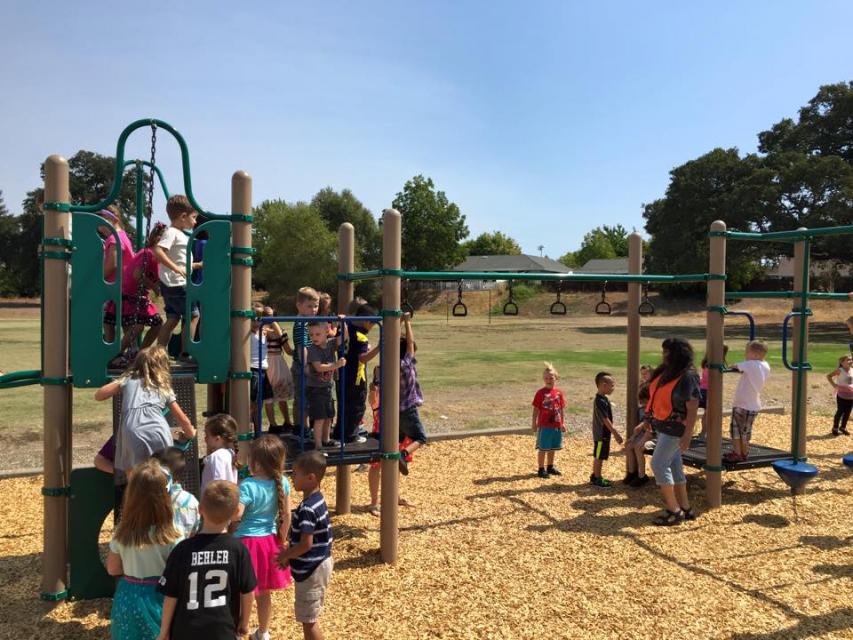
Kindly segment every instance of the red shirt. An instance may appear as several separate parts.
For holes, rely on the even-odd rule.
[[[550,388],[544,387],[537,391],[532,404],[538,409],[537,424],[538,428],[562,428],[564,423],[563,420],[564,409],[566,405],[565,397],[562,391],[556,387]]]

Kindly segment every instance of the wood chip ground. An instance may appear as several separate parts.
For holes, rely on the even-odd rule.
[[[588,485],[592,446],[587,436],[573,435],[556,460],[564,476],[547,480],[536,479],[532,436],[506,436],[437,443],[418,453],[402,493],[417,506],[400,510],[400,561],[395,567],[380,564],[378,520],[367,513],[367,479],[365,473],[354,474],[354,513],[334,518],[336,567],[322,622],[328,638],[381,639],[421,638],[538,639],[730,638],[740,640],[774,640],[812,638],[853,638],[853,533],[853,471],[841,465],[841,455],[853,450],[853,438],[829,438],[827,419],[810,420],[809,458],[821,471],[804,496],[795,499],[770,468],[724,475],[723,509],[705,512],[703,475],[690,470],[690,492],[701,515],[698,521],[663,530],[649,525],[660,505],[655,487],[597,489]],[[38,601],[42,518],[41,477],[0,481],[3,503],[0,524],[0,638],[108,639],[110,600],[64,603],[52,608]],[[301,629],[292,621],[293,589],[274,595],[273,638],[301,638]],[[787,446],[790,416],[759,416],[754,440],[782,448]],[[605,475],[617,480],[623,473],[624,457],[616,453],[605,466]],[[332,473],[323,485],[330,507],[334,507],[334,477]]]

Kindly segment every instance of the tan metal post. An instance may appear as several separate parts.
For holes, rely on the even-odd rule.
[[[706,408],[707,440],[707,455],[705,468],[706,478],[706,500],[708,508],[717,508],[721,506],[722,448],[723,374],[720,370],[711,368],[709,372],[709,377]],[[722,364],[724,360],[724,317],[719,308],[723,307],[725,299],[725,280],[708,280],[707,287],[707,307],[718,307],[717,311],[708,309],[706,319],[706,353],[710,364]],[[709,241],[709,274],[726,274],[726,239],[724,235],[711,235]],[[710,229],[716,234],[721,234],[726,231],[726,224],[719,220],[712,223]]]
[[[44,313],[42,375],[46,378],[58,379],[68,377],[69,332],[69,291],[68,262],[57,259],[44,259],[44,289],[41,293]],[[43,390],[44,454],[44,485],[46,489],[61,490],[70,485],[71,460],[72,388],[69,384],[44,384]],[[63,598],[66,587],[66,571],[68,560],[68,496],[60,491],[58,495],[45,495],[41,592],[44,599],[53,600]],[[45,161],[45,202],[70,203],[68,163],[60,155],[52,155]],[[44,215],[43,237],[70,239],[70,212],[45,209]]]
[[[338,273],[350,273],[354,271],[354,228],[351,223],[345,222],[339,226],[338,241]],[[338,465],[336,472],[336,514],[348,514],[351,510],[351,465]],[[346,314],[348,306],[354,297],[354,282],[345,280],[338,280],[338,314]],[[339,416],[342,408],[339,407]]]
[[[400,329],[400,317],[387,315],[384,319],[384,339],[381,374],[382,410],[381,426],[382,434],[382,451],[384,455],[399,454],[398,437],[399,433]],[[381,494],[380,549],[383,562],[390,564],[396,563],[398,551],[398,510],[399,482],[398,459],[384,457],[381,461]],[[398,271],[401,267],[401,217],[399,212],[393,209],[385,209],[383,217],[383,268]],[[400,277],[396,275],[385,275],[382,280],[382,304],[384,311],[400,310]]]
[[[797,459],[806,459],[806,448],[808,404],[808,372],[803,370],[800,377],[795,369],[792,373],[792,425],[791,432],[792,446],[797,441]],[[806,248],[808,240],[804,240],[794,243],[793,278],[793,289],[795,293],[809,291],[810,279],[808,271],[804,271],[804,265],[808,260]],[[793,348],[789,361],[799,361],[801,324],[805,323],[802,356],[804,362],[808,362],[809,320],[807,315],[797,315],[792,318]],[[792,311],[806,311],[800,308],[802,303],[801,298],[795,298]],[[791,489],[792,494],[801,495],[805,493],[805,486]],[[799,398],[799,410],[797,410],[798,387],[800,391]],[[806,230],[803,226],[797,230]]]
[[[250,344],[251,322],[250,318],[240,316],[231,318],[231,368],[233,373],[244,373],[250,371]],[[238,434],[251,433],[249,392],[250,382],[246,378],[229,379],[230,397],[229,411],[238,424]],[[251,266],[239,264],[232,264],[232,287],[231,306],[232,310],[248,310],[251,306]],[[232,177],[232,215],[252,215],[252,179],[246,171],[236,171]],[[251,222],[239,221],[234,220],[232,224],[232,247],[251,247]],[[239,460],[244,463],[247,461],[248,447],[242,446],[239,451]]]
[[[626,404],[626,434],[630,434],[636,425],[637,420],[640,356],[641,320],[639,309],[641,295],[641,283],[632,281],[628,284],[627,335],[627,349]],[[630,235],[628,240],[629,262],[629,274],[641,274],[643,270],[642,241],[640,234],[635,232]]]

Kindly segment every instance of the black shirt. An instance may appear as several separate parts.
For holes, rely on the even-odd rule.
[[[172,640],[234,640],[240,617],[240,595],[253,591],[256,585],[256,579],[248,550],[239,540],[228,534],[199,534],[178,544],[169,556],[158,589],[166,596],[176,598],[177,604],[169,635]]]

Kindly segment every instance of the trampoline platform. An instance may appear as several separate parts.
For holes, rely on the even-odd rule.
[[[792,458],[790,452],[770,447],[751,443],[747,460],[736,462],[720,462],[726,471],[737,471],[770,466],[775,461]],[[707,444],[705,440],[694,437],[688,450],[682,454],[683,464],[695,468],[702,469],[707,462]],[[732,451],[731,439],[723,438],[721,447],[723,456]],[[646,455],[651,455],[654,450],[652,446],[646,450]]]
[[[349,443],[344,445],[343,449],[339,446],[331,448],[321,448],[318,450],[326,455],[328,466],[340,466],[364,464],[380,460],[381,444],[376,438],[368,437],[365,443]],[[300,452],[300,442],[298,434],[282,434],[280,436],[286,447],[287,451],[286,469],[290,469],[293,462]],[[314,441],[306,436],[304,443],[304,451],[310,451],[314,449]]]

